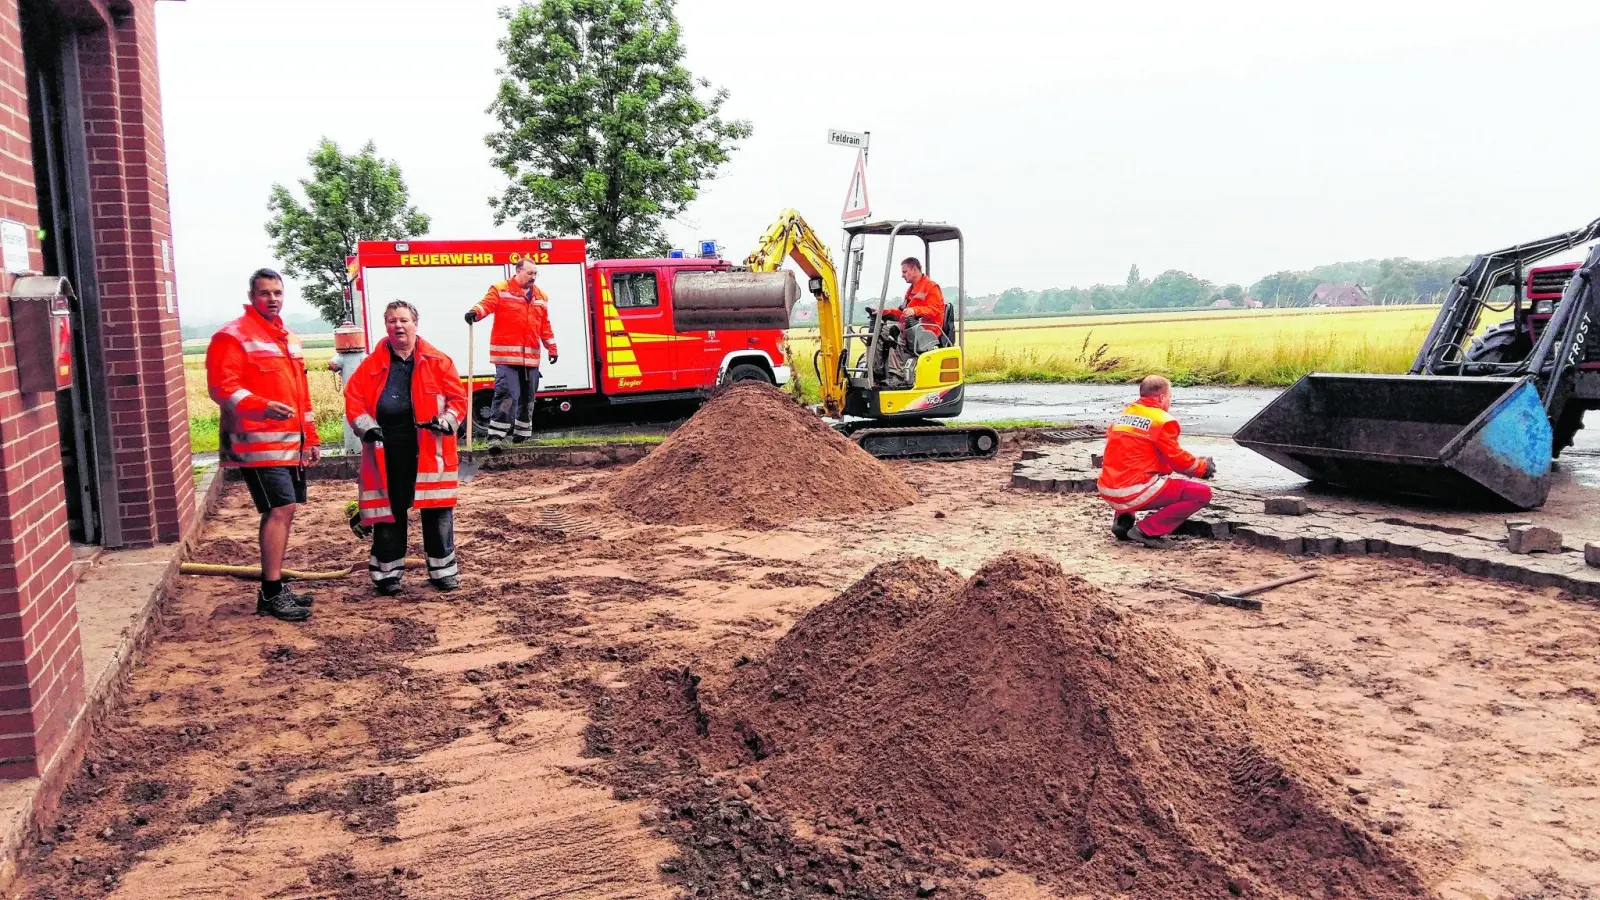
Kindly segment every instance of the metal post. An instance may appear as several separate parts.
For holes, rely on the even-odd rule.
[[[364,329],[347,320],[335,329],[335,356],[329,361],[329,367],[340,374],[341,390],[366,357]],[[346,418],[343,427],[344,435],[343,446],[347,455],[359,455],[361,451],[361,440]]]

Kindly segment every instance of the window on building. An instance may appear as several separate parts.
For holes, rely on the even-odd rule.
[[[656,275],[652,272],[615,274],[612,281],[614,305],[619,309],[650,309],[657,308],[659,304]]]

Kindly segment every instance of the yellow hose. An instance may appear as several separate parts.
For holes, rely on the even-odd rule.
[[[211,576],[228,576],[256,580],[260,580],[262,575],[260,566],[246,566],[185,562],[180,565],[180,573],[186,575]],[[356,571],[356,566],[352,565],[340,570],[325,571],[321,572],[284,569],[282,574],[286,580],[310,581],[319,580],[336,580],[348,577]],[[406,567],[417,567],[425,564],[421,558],[408,557],[403,562]]]

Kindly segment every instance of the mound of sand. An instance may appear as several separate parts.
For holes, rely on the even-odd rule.
[[[763,799],[806,821],[842,823],[897,846],[934,846],[965,857],[999,858],[1074,891],[1143,898],[1328,897],[1400,898],[1428,895],[1411,863],[1362,824],[1328,778],[1343,766],[1314,739],[1295,709],[1274,700],[1166,631],[1131,621],[1097,588],[1037,556],[1008,554],[966,581],[924,560],[884,564],[840,597],[810,612],[764,659],[741,668],[721,696],[703,695],[702,743],[763,773]]]
[[[759,382],[739,382],[718,394],[644,460],[617,476],[609,491],[613,503],[642,521],[661,524],[707,524],[770,528],[809,518],[852,511],[890,510],[914,502],[916,494],[895,472],[802,408],[778,388]]]

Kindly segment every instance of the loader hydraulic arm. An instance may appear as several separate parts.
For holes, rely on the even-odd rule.
[[[1478,256],[1453,282],[1451,289],[1412,366],[1409,374],[1438,375],[1461,374],[1468,343],[1473,337],[1488,297],[1495,288],[1506,285],[1518,289],[1526,266],[1600,237],[1600,218],[1580,229],[1505,248]],[[1525,370],[1525,364],[1505,366],[1509,370]]]
[[[820,339],[816,363],[825,415],[836,418],[843,416],[846,384],[842,359],[845,352],[843,315],[836,271],[827,246],[796,210],[784,210],[745,261],[746,268],[759,272],[778,272],[786,258],[793,260],[808,277],[810,290],[817,299]]]

